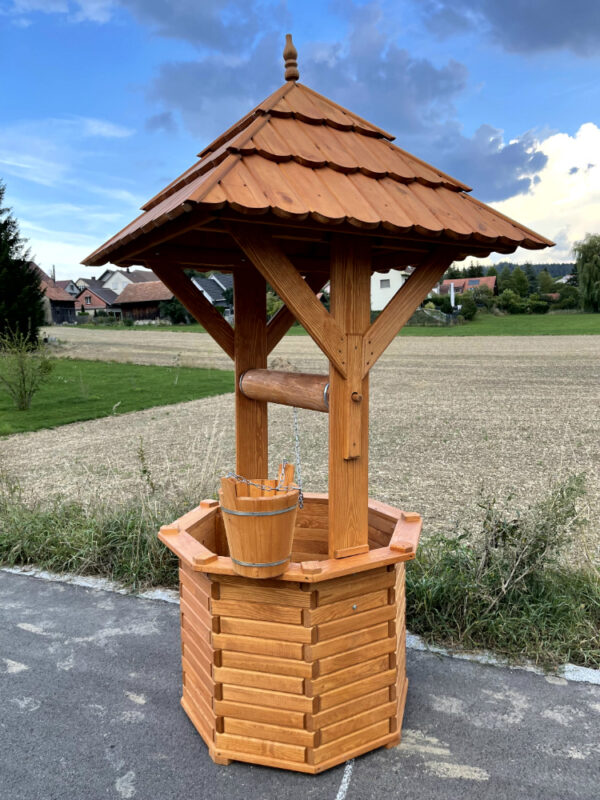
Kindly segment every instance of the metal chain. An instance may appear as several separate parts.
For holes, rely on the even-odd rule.
[[[258,488],[265,491],[286,492],[290,490],[282,485],[284,477],[283,470],[287,462],[283,461],[282,468],[277,486],[273,487],[252,481],[231,471],[227,473],[226,478],[232,478],[241,483]]]
[[[293,407],[294,436],[295,444],[296,471],[297,475],[297,484],[299,488],[299,494],[298,505],[301,510],[303,506],[302,471],[301,466],[300,443],[299,436],[298,415],[298,411],[297,407]]]

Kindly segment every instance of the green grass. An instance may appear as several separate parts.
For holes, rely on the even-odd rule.
[[[404,327],[399,335],[406,336],[518,336],[541,335],[600,335],[600,314],[574,313],[550,313],[543,315],[526,314],[497,317],[491,314],[479,311],[474,320],[459,326],[445,327]]]
[[[80,323],[75,327],[79,328],[97,330],[116,330],[139,331],[143,332],[154,331],[204,333],[206,332],[205,328],[198,323],[194,323],[187,325],[138,325],[128,326],[119,321],[119,323],[109,324]]]
[[[181,367],[144,366],[122,363],[83,360],[53,359],[54,368],[47,383],[43,385],[33,399],[30,411],[16,411],[7,392],[0,390],[0,436],[51,427],[154,407],[192,400],[234,391],[234,373],[229,371]]]
[[[480,531],[464,531],[451,536],[434,536],[421,544],[416,560],[407,566],[407,627],[430,642],[470,650],[489,649],[514,661],[531,660],[548,668],[569,662],[593,668],[600,668],[600,574],[592,569],[573,569],[565,563],[565,549],[580,525],[578,503],[584,491],[583,476],[572,476],[569,480],[554,487],[546,498],[529,505],[520,515],[512,511],[511,497],[500,510],[494,500],[482,503],[483,519]]]

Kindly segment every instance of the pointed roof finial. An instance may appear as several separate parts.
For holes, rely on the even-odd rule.
[[[299,73],[297,63],[297,59],[298,53],[293,43],[291,34],[286,34],[286,42],[283,54],[285,65],[285,81],[294,81],[299,79]]]

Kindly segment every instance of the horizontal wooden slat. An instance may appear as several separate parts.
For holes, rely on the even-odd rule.
[[[263,603],[270,603],[293,606],[303,608],[311,608],[311,593],[294,589],[266,588],[261,585],[255,586],[238,586],[227,584],[221,584],[220,589],[220,599],[224,600],[228,600]]]
[[[322,729],[320,741],[322,745],[329,743],[382,720],[391,718],[396,713],[397,707],[396,702],[388,702],[388,703],[352,716],[340,722],[331,725]]]
[[[361,662],[329,674],[307,681],[307,693],[310,696],[320,696],[322,699],[329,691],[336,691],[343,686],[374,674],[377,674],[389,668],[389,657],[387,653],[381,656]]]
[[[192,723],[209,747],[212,743],[214,734],[214,729],[208,720],[203,716],[193,699],[189,694],[183,696],[181,700],[181,704]]]
[[[386,686],[375,691],[363,696],[353,699],[324,711],[319,712],[313,715],[307,715],[307,728],[310,730],[318,730],[351,717],[355,715],[376,707],[382,706],[389,702],[389,688]]]
[[[389,731],[389,722],[387,718],[328,744],[322,746],[313,750],[311,761],[316,764],[323,762],[330,758],[337,756],[341,752],[363,745],[386,735]]]
[[[181,563],[179,574],[180,583],[184,583],[190,591],[194,593],[200,602],[204,603],[207,609],[209,604],[212,593],[212,583],[206,575],[200,572],[195,572]]]
[[[248,636],[240,636],[225,634],[213,634],[212,640],[214,648],[239,652],[245,652],[290,659],[303,660],[303,644],[294,642],[284,642],[274,639],[267,639]]]
[[[384,686],[391,685],[396,681],[396,669],[391,669],[380,673],[341,687],[340,689],[331,691],[320,697],[320,708],[324,710],[346,702],[350,700],[372,692]]]
[[[217,748],[222,748],[228,751],[239,752],[255,755],[262,755],[267,757],[280,759],[292,762],[304,762],[305,758],[305,748],[289,744],[280,744],[263,740],[222,733],[218,733],[214,735]]]
[[[197,683],[205,687],[206,691],[211,697],[214,693],[214,681],[212,677],[211,668],[209,664],[203,664],[195,658],[191,652],[186,651],[182,658],[182,668],[184,675],[188,675]]]
[[[264,621],[241,619],[221,616],[220,621],[220,633],[279,640],[286,642],[295,642],[310,643],[313,635],[311,630],[301,625],[290,625],[274,623]]]
[[[297,695],[279,692],[275,692],[248,687],[233,686],[225,684],[222,688],[223,694],[222,699],[236,702],[292,710],[290,711],[313,712],[315,701],[311,698]]]
[[[318,602],[319,606],[368,593],[393,586],[395,581],[395,572],[378,571],[375,575],[373,570],[366,573],[350,576],[353,580],[342,583],[343,578],[336,580],[327,581],[317,586],[318,590]]]
[[[396,606],[388,605],[370,610],[324,623],[318,625],[318,641],[321,641],[343,635],[350,632],[370,627],[381,622],[395,618],[396,614]]]
[[[226,718],[224,721],[224,732],[236,735],[246,736],[259,739],[265,739],[274,742],[286,743],[309,747],[314,746],[316,733],[304,730],[266,724],[247,720],[241,720],[233,718]]]
[[[292,552],[292,561],[298,562],[315,561],[320,561],[327,560],[329,557],[327,553],[322,553],[316,552],[312,550],[295,550],[295,548]]]
[[[187,627],[196,631],[201,638],[210,643],[210,635],[211,631],[209,626],[197,615],[186,601],[182,599],[180,603],[180,612],[182,619],[182,627]]]
[[[215,715],[212,706],[212,696],[207,699],[206,687],[203,687],[199,681],[195,681],[188,672],[187,679],[184,688],[184,692],[189,692],[197,706],[202,712],[205,718],[210,721],[211,725],[214,725]]]
[[[389,636],[388,622],[385,622],[370,628],[358,631],[315,644],[306,646],[306,656],[310,659],[318,659],[333,655],[340,652],[352,649]]]
[[[246,619],[270,621],[279,623],[302,624],[302,609],[298,607],[287,606],[283,605],[225,600],[212,600],[212,614]]]
[[[349,616],[382,606],[387,604],[387,589],[382,589],[378,591],[368,593],[360,597],[349,598],[333,603],[318,607],[314,609],[308,609],[305,613],[305,618],[306,624],[313,625],[327,622]]]
[[[312,527],[308,525],[303,527],[296,525],[294,532],[293,542],[295,543],[301,541],[308,540],[320,543],[327,542],[328,538],[328,529],[325,527],[321,528],[316,526]],[[326,520],[315,520],[320,523]]]
[[[192,593],[183,581],[180,585],[180,601],[185,602],[194,613],[204,624],[210,630],[212,626],[212,616],[205,598],[204,602],[198,599],[198,596]]]
[[[364,646],[350,650],[344,651],[330,657],[321,659],[318,663],[319,669],[319,675],[324,675],[350,666],[384,654],[394,652],[396,644],[396,637],[386,637],[370,643]]]
[[[286,675],[307,678],[312,677],[315,668],[313,663],[284,658],[278,658],[255,654],[234,652],[227,650],[220,650],[221,666],[239,669],[249,669],[271,674]]]
[[[245,703],[221,700],[214,702],[214,710],[217,715],[262,722],[269,724],[280,725],[290,728],[304,728],[305,715],[304,712],[299,712],[286,709],[267,707],[263,705],[253,705]]]
[[[216,681],[233,685],[252,687],[296,694],[304,694],[304,679],[291,676],[277,675],[256,671],[244,669],[234,669],[226,667],[214,667],[214,677]]]
[[[187,628],[181,628],[182,652],[188,647],[201,661],[205,659],[207,663],[213,663],[214,655],[214,651],[210,643],[198,636],[192,631]]]

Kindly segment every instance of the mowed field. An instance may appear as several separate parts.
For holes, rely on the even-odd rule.
[[[585,534],[573,547],[574,557],[600,559],[600,336],[531,336],[527,337],[397,338],[372,372],[370,423],[370,496],[424,514],[425,532],[448,531],[482,518],[478,503],[483,494],[503,498],[513,491],[515,509],[543,494],[553,480],[573,472],[586,472],[588,493],[583,511],[588,521]],[[158,491],[168,492],[180,486],[216,491],[218,477],[234,465],[234,403],[230,394],[27,434],[20,434],[0,440],[0,466],[23,480],[29,492],[45,498],[60,493],[80,499],[103,497],[112,502],[137,496],[144,480],[135,457],[141,440]],[[206,334],[96,330],[53,328],[49,332],[61,340],[56,353],[73,357],[158,364],[229,368],[231,363]],[[300,411],[300,429],[304,488],[327,491],[327,417],[323,413]],[[324,373],[326,360],[307,336],[286,337],[271,355],[269,366]],[[294,459],[291,408],[270,406],[270,455],[274,466],[281,458]]]

